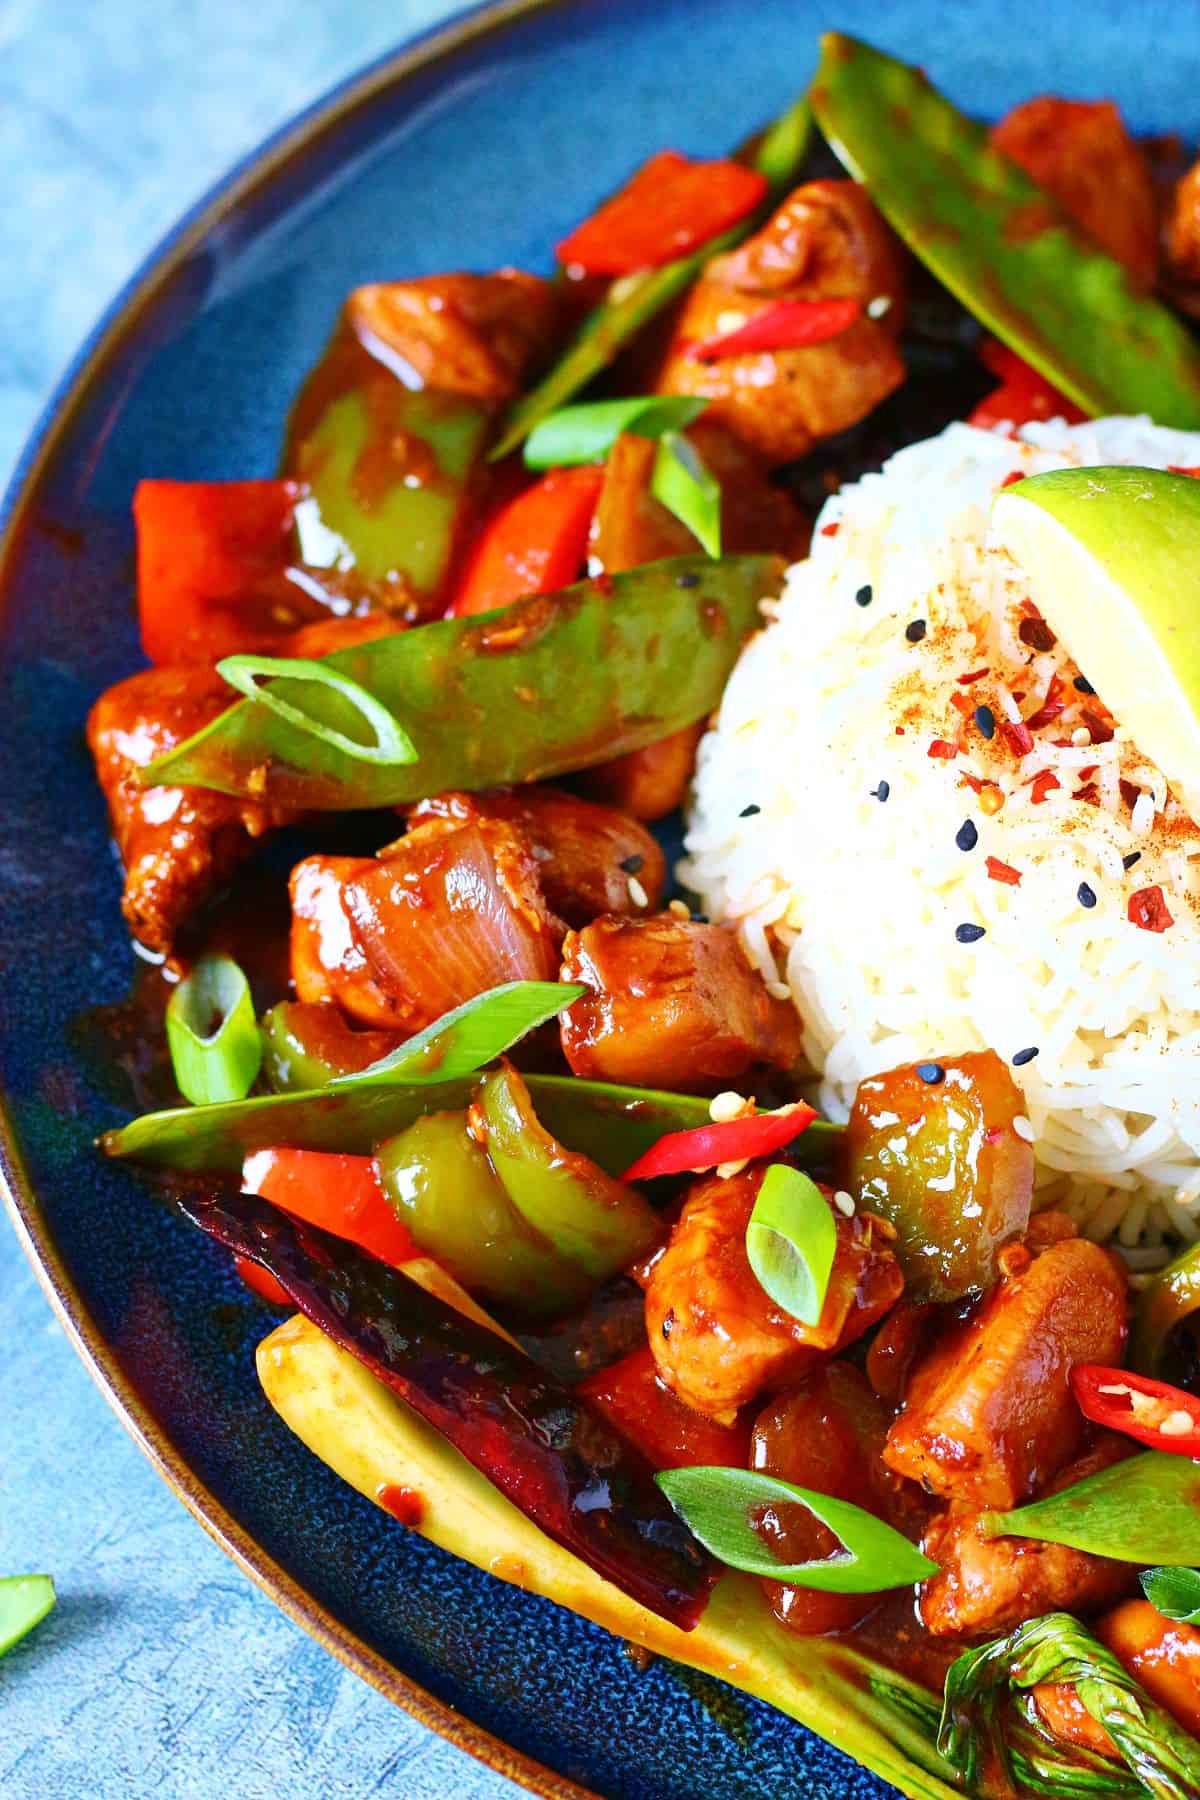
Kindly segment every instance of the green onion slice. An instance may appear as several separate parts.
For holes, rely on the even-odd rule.
[[[564,407],[548,415],[527,437],[524,449],[525,465],[538,471],[593,462],[605,456],[619,435],[628,432],[653,440],[670,431],[680,431],[700,415],[707,405],[706,399],[690,396],[660,396],[650,395],[613,399]]]
[[[478,1071],[511,1048],[528,1033],[572,1004],[586,992],[584,985],[555,982],[516,981],[483,992],[449,1012],[368,1068],[333,1079],[332,1087],[390,1082],[449,1081]]]
[[[835,1255],[837,1240],[836,1223],[830,1206],[810,1176],[788,1165],[774,1164],[765,1175],[746,1230],[746,1251],[753,1273],[772,1301],[805,1324],[815,1326],[819,1322]]]
[[[1042,1499],[1008,1512],[986,1512],[980,1518],[979,1529],[982,1536],[1010,1535],[1057,1543],[1116,1560],[1145,1565],[1191,1566],[1200,1563],[1200,1509],[1197,1505],[1200,1471],[1191,1459],[1150,1450],[1122,1461]]]
[[[262,1058],[262,1042],[248,982],[239,965],[225,954],[210,954],[200,959],[172,993],[166,1009],[166,1032],[176,1083],[187,1099],[197,1105],[243,1100],[256,1080]]]
[[[651,490],[655,498],[691,531],[711,558],[718,558],[721,553],[721,488],[689,440],[675,430],[662,434],[652,473]]]
[[[1163,1617],[1174,1621],[1192,1624],[1200,1623],[1200,1569],[1162,1566],[1143,1570],[1139,1578],[1145,1597]]]
[[[938,1572],[938,1567],[890,1525],[852,1503],[754,1471],[715,1466],[680,1468],[655,1475],[657,1484],[700,1542],[722,1562],[751,1574],[802,1587],[838,1593],[871,1593],[912,1584]],[[798,1504],[829,1529],[839,1541],[842,1548],[830,1558],[788,1565],[775,1556],[755,1523],[764,1511]]]
[[[32,1630],[53,1608],[56,1598],[53,1582],[50,1576],[39,1573],[0,1578],[0,1655],[4,1654]]]
[[[418,760],[414,744],[392,712],[355,679],[326,663],[305,658],[275,658],[243,653],[225,657],[217,665],[217,672],[244,696],[263,705],[297,728],[360,761],[389,766],[410,764]],[[264,676],[314,684],[339,697],[331,705],[347,725],[355,716],[374,733],[373,743],[349,736],[328,720],[283,697],[278,688],[258,685]]]

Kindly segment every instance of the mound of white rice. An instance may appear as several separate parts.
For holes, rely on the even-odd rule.
[[[746,648],[701,751],[682,876],[712,917],[737,921],[747,952],[781,994],[794,996],[824,1108],[844,1119],[861,1077],[909,1061],[992,1047],[1009,1063],[1026,1099],[1038,1156],[1038,1204],[1066,1206],[1095,1238],[1115,1237],[1137,1268],[1162,1261],[1164,1240],[1200,1232],[1200,830],[1169,795],[1164,781],[1108,713],[1033,610],[1021,571],[988,537],[991,498],[1011,474],[1098,463],[1200,466],[1200,437],[1117,417],[1084,426],[1030,425],[1017,441],[960,424],[908,449],[825,505],[808,561],[793,568],[769,626]],[[1163,923],[1150,888],[1159,888],[1171,925],[1155,931],[1129,917]],[[1033,718],[1028,736],[1005,728]]]

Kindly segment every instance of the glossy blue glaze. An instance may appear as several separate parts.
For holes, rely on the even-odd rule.
[[[805,85],[819,28],[837,24],[921,62],[966,106],[989,114],[1046,87],[1118,97],[1136,127],[1200,130],[1194,70],[1200,22],[1159,0],[1046,7],[1038,0],[858,0],[764,6],[739,0],[581,0],[533,14],[356,108],[199,236],[169,281],[145,301],[133,329],[99,361],[42,470],[4,573],[0,627],[0,789],[5,827],[0,865],[0,1075],[24,1159],[59,1249],[98,1327],[145,1403],[219,1502],[320,1602],[421,1685],[534,1758],[603,1794],[639,1800],[763,1800],[783,1794],[880,1796],[882,1787],[768,1709],[656,1666],[638,1674],[611,1638],[537,1599],[502,1586],[407,1535],[313,1461],[268,1412],[251,1366],[265,1317],[230,1277],[217,1253],[123,1174],[97,1164],[92,1135],[123,1116],[120,1088],[82,1047],[80,1014],[123,998],[135,967],[117,915],[118,876],[80,734],[91,698],[138,662],[130,605],[130,493],[140,474],[206,479],[271,473],[290,396],[321,345],[344,289],[362,280],[459,266],[546,265],[549,244],[643,155],[664,143],[704,152],[733,143]]]

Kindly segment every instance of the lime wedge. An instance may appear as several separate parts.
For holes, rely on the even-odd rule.
[[[1056,471],[1033,476],[1002,491],[993,504],[992,523],[999,540],[1027,576],[1032,600],[1138,749],[1159,767],[1172,789],[1193,816],[1200,819],[1200,479],[1145,468],[1097,467]]]

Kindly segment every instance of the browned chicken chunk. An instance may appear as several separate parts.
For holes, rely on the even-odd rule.
[[[980,1507],[1011,1508],[1030,1496],[1075,1454],[1082,1437],[1083,1419],[1070,1391],[1068,1373],[1075,1362],[1119,1365],[1126,1336],[1126,1281],[1113,1256],[1090,1241],[1073,1239],[1055,1243],[1038,1256],[1012,1251],[1004,1263],[1007,1271],[965,1322],[949,1330],[911,1376],[905,1407],[890,1429],[885,1458],[894,1471],[922,1482],[930,1492]]]
[[[478,819],[453,830],[416,828],[345,882],[341,895],[354,946],[362,953],[370,976],[392,1005],[404,1030],[416,1031],[477,994],[508,981],[556,979],[561,930],[547,909],[538,878],[538,866],[523,835],[500,819]]]
[[[424,384],[487,401],[503,402],[514,397],[532,366],[552,350],[561,308],[558,294],[551,282],[508,268],[490,275],[456,273],[366,285],[351,292],[346,304],[346,319],[361,342],[372,340],[409,366]]]
[[[664,1253],[653,1263],[646,1291],[646,1331],[660,1378],[696,1411],[726,1421],[757,1395],[796,1380],[821,1359],[853,1342],[899,1298],[903,1287],[902,1273],[877,1224],[867,1216],[837,1217],[838,1246],[819,1324],[811,1327],[774,1305],[752,1272],[745,1248],[745,1233],[765,1171],[760,1166],[728,1179],[707,1177],[693,1186]]]
[[[406,1015],[404,1007],[394,1002],[375,980],[362,951],[354,941],[342,898],[346,883],[358,875],[370,872],[376,866],[373,858],[316,855],[303,860],[292,869],[289,883],[292,911],[290,942],[291,978],[298,1000],[308,1003],[333,1003],[348,1019],[365,1026],[387,1029],[402,1029]]]
[[[705,418],[722,424],[773,464],[803,455],[816,440],[843,430],[861,419],[904,381],[904,365],[896,342],[903,316],[903,253],[862,187],[852,181],[822,180],[798,186],[760,231],[738,248],[712,261],[684,304],[657,380],[658,392],[696,394],[711,401]],[[859,299],[865,312],[838,336],[803,348],[743,353],[707,362],[689,354],[694,343],[727,333],[780,302],[831,298]]]
[[[665,915],[637,922],[606,916],[565,940],[561,979],[584,983],[591,991],[561,1015],[561,1034],[567,1060],[576,1074],[604,1080],[696,1092],[712,1091],[761,1064],[788,1070],[799,1056],[799,1024],[792,1004],[770,996],[759,974],[748,966],[732,930]]]
[[[524,833],[537,863],[543,892],[550,909],[570,926],[584,926],[603,912],[629,917],[644,916],[659,906],[666,881],[666,861],[655,839],[640,823],[615,808],[594,804],[553,787],[534,785],[470,794],[451,790],[416,804],[409,816],[414,826],[440,820],[448,830],[482,816],[505,819]]]
[[[600,802],[607,802],[638,819],[649,822],[663,818],[681,806],[689,788],[704,727],[703,721],[682,728],[668,737],[585,771],[581,779],[586,791]]]
[[[1142,149],[1133,142],[1114,103],[1070,101],[1046,94],[1015,107],[991,132],[992,144],[1056,200],[1065,212],[1092,241],[1124,265],[1137,286],[1149,288],[1156,278],[1158,251],[1157,211],[1151,167]]]
[[[183,920],[221,886],[250,849],[254,839],[281,820],[261,804],[203,789],[140,785],[134,773],[209,723],[237,697],[219,675],[203,664],[155,667],[129,677],[107,690],[94,705],[88,719],[87,738],[110,810],[114,837],[126,871],[122,911],[133,935],[150,950],[167,953]]]

